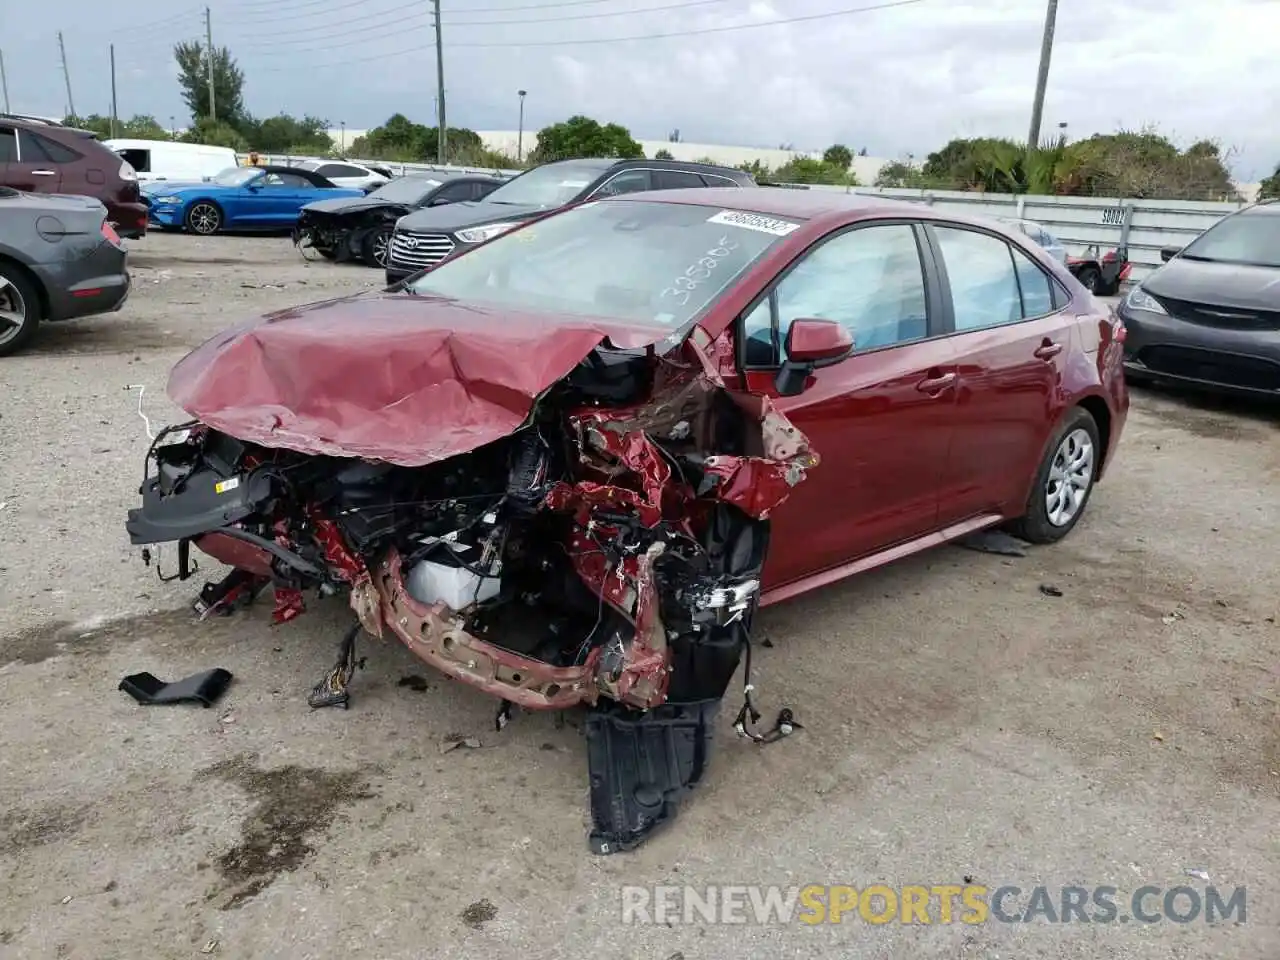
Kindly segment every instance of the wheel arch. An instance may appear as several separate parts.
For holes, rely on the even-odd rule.
[[[21,261],[12,256],[0,251],[0,265],[14,269],[36,292],[41,319],[49,318],[51,310],[51,303],[48,291],[44,284],[31,268]]]

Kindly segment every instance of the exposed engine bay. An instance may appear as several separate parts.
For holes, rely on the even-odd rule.
[[[190,546],[234,568],[223,582],[206,585],[196,609],[204,615],[230,609],[256,592],[272,590],[276,624],[297,618],[311,597],[346,595],[358,623],[344,641],[336,667],[312,690],[311,706],[347,705],[357,635],[393,636],[435,669],[501,699],[499,729],[514,705],[533,710],[587,705],[593,817],[592,847],[601,854],[633,847],[674,816],[677,802],[701,777],[717,708],[748,646],[768,542],[770,513],[817,462],[804,437],[763,398],[729,392],[691,343],[669,353],[600,346],[537,399],[525,423],[508,436],[421,466],[307,453],[241,440],[196,420],[165,429],[148,452],[142,507],[129,511],[128,532],[150,562],[156,544],[177,543],[179,578],[195,573]],[[759,719],[748,691],[737,730]]]

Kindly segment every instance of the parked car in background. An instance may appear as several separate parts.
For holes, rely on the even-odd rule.
[[[1183,248],[1170,247],[1160,251],[1164,264],[1131,290],[1117,311],[1126,325],[1125,368],[1131,381],[1164,380],[1212,390],[1268,397],[1280,397],[1280,201],[1268,200],[1228,215]]]
[[[1041,246],[1056,262],[1066,265],[1067,261],[1067,252],[1065,247],[1053,234],[1040,224],[1034,221],[1023,219],[1010,218],[1003,221],[1015,227],[1034,242]]]
[[[31,342],[42,322],[62,321],[119,310],[128,296],[127,254],[119,236],[107,221],[107,209],[99,200],[82,196],[46,196],[0,187],[0,356],[12,354]]]
[[[93,197],[106,207],[108,219],[119,235],[135,239],[146,234],[147,210],[141,198],[137,176],[130,164],[99,141],[93,132],[68,127],[53,121],[0,112],[0,185],[29,193],[79,195]]]
[[[200,182],[215,176],[224,170],[238,165],[237,155],[232,148],[199,144],[139,139],[111,139],[103,142],[106,146],[118,154],[132,166],[141,182],[156,181],[177,181]]]
[[[339,188],[315,172],[297,168],[269,166],[230,167],[207,182],[191,183],[152,182],[142,190],[151,223],[163,229],[185,230],[200,235],[211,235],[224,230],[290,230],[296,225],[300,211],[307,204],[323,198],[353,198],[365,196],[363,190]]]
[[[307,160],[293,166],[316,173],[338,186],[345,188],[355,188],[369,192],[388,182],[391,178],[386,171],[365,166],[348,161]]]
[[[482,200],[451,205],[441,209],[425,209],[410,214],[397,223],[385,272],[388,284],[398,282],[460,251],[501,233],[526,220],[581,201],[641,191],[714,187],[757,187],[753,177],[741,170],[713,165],[661,160],[592,158],[547,163],[518,175]]]
[[[392,180],[363,197],[318,200],[303,207],[294,234],[295,245],[316,250],[322,257],[339,261],[357,259],[371,266],[386,268],[390,240],[396,220],[417,209],[441,206],[458,202],[482,199],[506,182],[505,178],[480,174],[446,173],[423,173]]]
[[[750,640],[756,610],[995,524],[1011,523],[1030,542],[1052,544],[1072,532],[1117,448],[1128,411],[1118,320],[1026,236],[913,204],[817,191],[692,189],[631,194],[573,207],[512,229],[392,291],[377,291],[279,312],[214,337],[180,361],[169,376],[169,397],[191,417],[152,443],[139,503],[125,523],[134,545],[177,541],[180,571],[191,574],[190,545],[236,568],[201,594],[203,604],[228,605],[273,584],[278,622],[298,616],[306,595],[345,594],[357,619],[308,701],[314,707],[346,704],[361,631],[399,641],[436,670],[499,699],[498,730],[514,706],[554,711],[585,704],[593,849],[600,854],[633,848],[666,823],[705,770],[719,707],[745,653],[745,699],[734,726],[759,741],[789,733],[785,713],[764,733],[751,698]],[[553,185],[585,174],[558,169]]]

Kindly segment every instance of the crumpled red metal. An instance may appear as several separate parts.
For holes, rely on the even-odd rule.
[[[410,295],[374,294],[292,308],[230,329],[196,348],[173,367],[168,384],[169,397],[195,419],[239,439],[307,454],[368,458],[414,468],[467,452],[514,432],[525,420],[538,396],[566,375],[606,338],[616,347],[644,347],[672,333],[667,327],[582,318],[565,318]]]

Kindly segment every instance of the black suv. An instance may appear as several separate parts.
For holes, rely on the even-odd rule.
[[[534,217],[584,200],[650,190],[714,187],[757,187],[753,177],[742,170],[714,165],[667,160],[588,158],[551,162],[522,173],[481,200],[419,210],[397,220],[385,271],[388,285],[394,284],[438,263],[469,245],[480,243]]]

